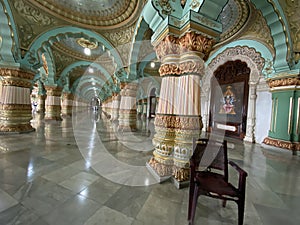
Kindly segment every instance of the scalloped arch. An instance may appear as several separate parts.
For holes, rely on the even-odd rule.
[[[27,65],[27,67],[39,66],[40,62],[40,57],[41,53],[55,42],[59,41],[60,39],[64,39],[70,37],[83,37],[89,39],[93,39],[98,41],[102,43],[109,51],[113,57],[115,62],[119,68],[123,66],[122,61],[118,52],[114,48],[105,38],[98,34],[92,31],[76,27],[66,26],[67,27],[62,27],[51,30],[45,33],[38,37],[30,47],[28,51],[25,55],[23,61],[22,59],[22,64]]]

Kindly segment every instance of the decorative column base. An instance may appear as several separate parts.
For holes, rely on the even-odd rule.
[[[62,119],[60,115],[61,115],[61,98],[60,100],[61,92],[61,88],[56,86],[45,86],[46,92],[47,90],[47,95],[45,103],[45,110],[46,108],[45,115],[45,120],[54,120],[61,121]]]
[[[137,119],[136,110],[120,110],[119,113],[119,123],[118,130],[123,131],[136,131],[137,129],[136,125]]]
[[[61,107],[61,111],[62,117],[68,117],[72,116],[72,105],[64,105]]]
[[[48,105],[50,106],[46,106],[46,110],[44,120],[53,120],[62,121],[61,114],[60,116],[61,112],[61,106],[55,105]]]
[[[263,141],[264,144],[272,146],[283,149],[284,150],[288,150],[293,152],[293,154],[296,154],[297,151],[300,151],[300,143],[298,142],[293,142],[281,140],[268,137],[266,137]]]
[[[192,145],[192,138],[199,138],[201,134],[202,124],[201,116],[185,116],[163,115],[156,115],[155,124],[156,133],[154,137],[153,142],[155,149],[153,153],[153,156],[148,163],[147,166],[152,174],[156,174],[153,176],[160,182],[171,177],[175,185],[178,188],[186,187],[189,182],[189,160],[193,152]]]
[[[39,95],[38,98],[38,103],[37,110],[36,112],[41,114],[45,113],[45,103],[46,95]]]
[[[0,133],[23,133],[35,131],[35,129],[31,126],[30,121],[32,117],[31,110],[31,105],[26,105],[16,104],[12,105],[7,104],[3,105],[0,105]]]

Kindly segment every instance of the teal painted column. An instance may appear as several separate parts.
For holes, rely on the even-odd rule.
[[[299,142],[300,136],[299,134],[300,130],[299,126],[300,96],[300,87],[298,86],[300,83],[299,77],[290,77],[286,78],[269,80],[269,85],[271,89],[272,95],[272,111],[270,127],[268,137],[263,140],[265,144],[293,151],[293,152],[300,151],[300,146]]]

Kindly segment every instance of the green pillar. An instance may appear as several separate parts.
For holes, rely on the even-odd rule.
[[[300,151],[300,142],[299,144],[300,137],[299,132],[300,134],[300,117],[299,113],[300,109],[300,89],[298,85],[300,81],[298,77],[289,77],[285,78],[269,80],[269,85],[271,89],[272,95],[272,113],[270,127],[268,137],[263,140],[265,144],[293,151],[294,154],[296,151]]]

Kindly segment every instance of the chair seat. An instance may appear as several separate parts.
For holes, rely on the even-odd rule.
[[[210,172],[202,171],[196,173],[195,179],[194,179],[196,184],[200,186],[202,190],[208,193],[214,193],[220,196],[224,196],[237,197],[238,193],[238,191],[233,185],[229,183],[224,180],[224,176],[216,173]]]

